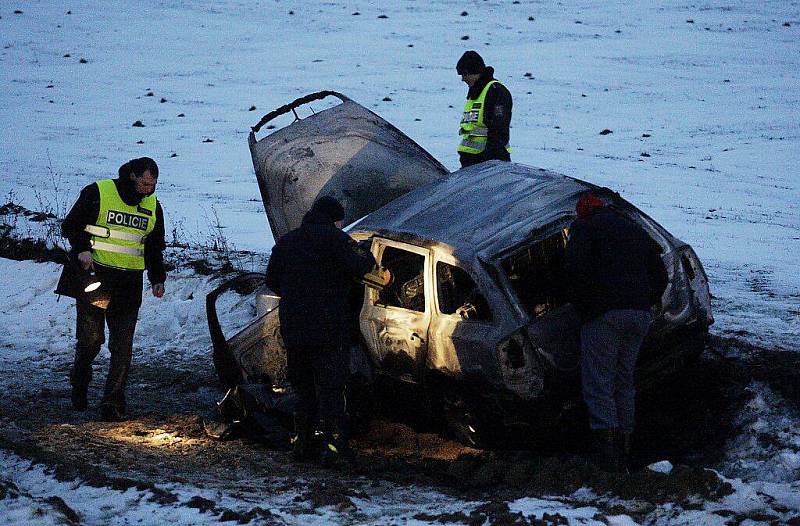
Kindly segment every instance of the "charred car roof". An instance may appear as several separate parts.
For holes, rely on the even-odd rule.
[[[524,240],[532,233],[566,216],[573,215],[578,193],[597,187],[588,183],[542,169],[501,161],[491,161],[459,170],[403,195],[364,218],[352,231],[372,231],[388,237],[414,237],[420,240],[448,245],[460,259],[470,259],[475,256],[489,257]]]

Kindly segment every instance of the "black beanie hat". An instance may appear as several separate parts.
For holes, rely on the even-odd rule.
[[[458,60],[456,68],[459,75],[468,74],[479,74],[483,73],[485,66],[484,60],[482,58],[475,50],[470,50],[465,52],[459,60]]]
[[[335,222],[343,220],[345,216],[345,212],[341,203],[335,198],[331,196],[323,196],[314,203],[311,210],[317,213],[325,215]]]

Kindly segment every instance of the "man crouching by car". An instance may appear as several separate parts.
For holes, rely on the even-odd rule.
[[[638,224],[605,205],[604,201],[588,192],[579,196],[576,208],[577,217],[570,227],[565,257],[565,263],[573,302],[581,317],[581,369],[583,397],[589,413],[593,447],[593,462],[604,471],[627,471],[627,461],[634,424],[634,404],[635,394],[634,375],[637,356],[652,321],[651,306],[658,303],[667,283],[667,274],[661,259],[661,248]]]
[[[375,261],[371,253],[363,250],[341,229],[345,213],[341,203],[327,195],[317,200],[303,219],[300,227],[284,235],[273,248],[266,274],[266,285],[280,297],[279,316],[281,333],[287,352],[288,378],[298,397],[298,404],[294,415],[295,431],[293,458],[297,461],[319,459],[325,465],[331,465],[348,453],[344,419],[346,414],[344,390],[349,368],[349,348],[346,344],[348,325],[347,297],[353,283],[375,268]]]

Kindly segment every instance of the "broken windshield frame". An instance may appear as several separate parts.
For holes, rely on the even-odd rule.
[[[543,227],[535,230],[523,241],[503,250],[486,262],[495,271],[491,273],[498,282],[498,286],[504,291],[522,321],[534,319],[557,307],[566,303],[565,299],[556,299],[555,304],[538,312],[534,309],[530,309],[526,304],[524,296],[520,295],[518,286],[509,275],[508,261],[521,254],[555,236],[561,235],[563,240],[561,247],[562,253],[565,246],[569,227],[575,216],[571,215],[565,215]],[[564,290],[561,291],[560,298],[565,298]],[[550,271],[557,271],[556,267],[550,267]],[[560,269],[563,273],[563,258]],[[561,286],[566,285],[562,277]],[[552,264],[558,265],[557,261]]]

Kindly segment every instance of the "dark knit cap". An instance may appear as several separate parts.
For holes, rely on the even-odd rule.
[[[343,220],[345,216],[345,212],[341,203],[335,198],[331,196],[323,196],[314,203],[311,210],[316,213],[324,215],[328,217],[335,222],[338,221]]]
[[[465,52],[459,60],[458,60],[456,68],[459,75],[468,74],[479,74],[483,73],[485,66],[484,60],[482,58],[475,50],[470,50]]]
[[[130,160],[118,168],[118,172],[119,178],[125,180],[129,179],[129,175],[133,173],[140,177],[145,171],[150,171],[152,176],[157,178],[159,174],[159,170],[156,162],[151,158],[147,157],[143,157]]]

